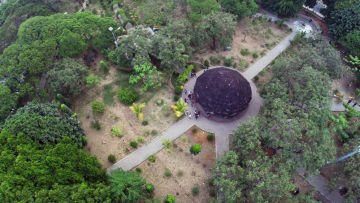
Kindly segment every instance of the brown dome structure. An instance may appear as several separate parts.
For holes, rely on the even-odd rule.
[[[250,84],[240,73],[234,70],[228,68],[222,67],[217,68],[213,68],[206,71],[201,75],[197,79],[194,89],[194,98],[196,103],[200,105],[205,114],[211,117],[217,117],[223,119],[229,119],[233,118],[237,116],[248,107],[248,105],[252,98],[252,94]]]

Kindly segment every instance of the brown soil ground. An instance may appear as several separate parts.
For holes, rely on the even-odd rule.
[[[176,202],[180,202],[189,203],[193,202],[200,203],[205,203],[209,202],[211,198],[209,192],[210,190],[208,182],[211,175],[211,169],[215,164],[215,141],[209,142],[207,139],[207,133],[196,128],[193,128],[197,130],[190,130],[173,142],[173,146],[171,150],[167,150],[165,149],[156,154],[156,161],[153,163],[147,160],[137,168],[141,168],[143,177],[155,186],[155,199],[159,199],[162,200],[168,194],[172,194],[176,196]],[[189,150],[191,145],[197,143],[202,144],[202,151],[196,156],[190,154]],[[196,196],[192,196],[192,188],[197,184],[201,192]],[[166,168],[171,171],[172,175],[171,177],[165,177],[164,173]]]
[[[256,20],[254,23],[252,19],[247,18],[238,23],[235,34],[233,39],[232,48],[230,51],[218,51],[206,50],[196,56],[196,61],[202,62],[206,59],[210,61],[209,58],[212,56],[219,57],[233,57],[233,61],[237,64],[237,68],[241,70],[246,69],[247,65],[244,64],[249,64],[254,63],[257,59],[266,54],[266,52],[272,48],[280,41],[285,37],[289,30],[285,29],[281,29],[273,23],[266,21],[262,21]],[[244,56],[239,52],[243,49],[248,49],[249,53],[248,55]],[[252,57],[254,52],[259,56],[256,58]],[[213,65],[220,65],[218,64],[210,64]]]
[[[140,102],[145,102],[146,106],[144,109],[145,120],[149,122],[145,127],[136,117],[134,113],[130,110],[128,106],[121,104],[117,99],[115,94],[114,99],[114,104],[106,106],[105,112],[101,115],[93,115],[91,108],[91,102],[95,100],[103,101],[103,89],[105,85],[112,84],[113,91],[117,92],[119,81],[117,74],[123,74],[118,72],[113,66],[109,73],[102,80],[98,86],[83,93],[81,97],[74,102],[74,110],[78,115],[81,125],[85,132],[87,140],[87,150],[98,158],[103,167],[106,168],[112,164],[107,161],[108,154],[113,154],[118,160],[122,158],[127,154],[134,150],[129,145],[130,141],[138,141],[139,146],[149,142],[152,138],[172,125],[177,120],[169,107],[172,105],[173,91],[165,85],[160,89],[155,92],[144,94]],[[114,127],[122,129],[123,137],[113,137],[110,130]],[[91,122],[95,120],[99,120],[101,124],[101,129],[97,130],[91,127]],[[159,105],[156,103],[161,100],[163,104]],[[124,84],[128,81],[122,81]]]

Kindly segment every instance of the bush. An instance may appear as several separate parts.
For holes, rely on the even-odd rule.
[[[122,137],[123,135],[122,129],[115,127],[114,126],[111,130],[111,135],[115,137]]]
[[[109,155],[108,156],[108,161],[111,163],[115,163],[116,162],[116,158],[115,155],[111,154]]]
[[[138,143],[135,141],[131,141],[129,145],[133,148],[137,148],[138,147]]]
[[[221,62],[221,57],[219,56],[210,56],[209,60],[210,60],[211,65],[219,65]]]
[[[182,170],[178,170],[177,172],[177,176],[180,177],[181,177],[185,174],[184,173]]]
[[[204,66],[207,67],[211,66],[210,65],[209,61],[207,60],[204,61]]]
[[[231,67],[233,63],[233,58],[231,57],[226,57],[225,59],[224,57],[223,64],[224,66]]]
[[[92,109],[93,113],[103,113],[105,110],[105,104],[103,102],[99,101],[95,100],[97,101],[93,101],[92,104]]]
[[[190,150],[191,154],[196,155],[200,153],[202,148],[200,144],[195,144],[191,146]]]
[[[256,82],[259,80],[259,76],[255,76],[254,79],[255,83]]]
[[[175,88],[175,92],[176,96],[181,95],[183,90],[182,85],[177,85]]]
[[[105,73],[105,74],[109,72],[109,67],[108,63],[102,60],[100,62],[100,68],[101,72]]]
[[[100,130],[101,128],[101,123],[97,120],[95,120],[91,122],[91,127],[97,130]]]
[[[200,191],[199,187],[200,186],[196,185],[192,188],[192,195],[195,196],[199,195]]]
[[[151,155],[148,157],[148,161],[154,163],[156,162],[156,156],[155,155]]]
[[[126,105],[130,105],[135,102],[138,98],[138,94],[137,93],[134,89],[128,88],[121,88],[123,89],[119,89],[118,94],[118,98],[120,102]]]
[[[208,133],[207,138],[208,141],[211,142],[215,140],[215,134],[213,133]]]
[[[145,186],[145,190],[149,193],[150,193],[150,194],[154,192],[155,188],[153,184],[149,183],[148,182]]]
[[[140,174],[141,172],[142,174],[142,169],[140,168],[136,168],[135,171]]]
[[[170,194],[169,193],[166,197],[164,202],[167,203],[175,203],[176,199],[174,195]]]
[[[100,80],[101,79],[97,76],[93,74],[89,74],[91,75],[88,75],[85,79],[86,86],[90,88],[93,87],[94,87],[99,84]]]
[[[246,47],[245,49],[241,49],[240,53],[241,53],[242,56],[246,56],[250,54],[250,52]]]
[[[193,65],[189,65],[178,77],[176,83],[177,81],[177,86],[182,85],[186,83],[189,77],[191,72],[193,71],[194,67]]]
[[[137,138],[137,142],[140,143],[144,143],[145,141],[144,137],[140,136]]]
[[[164,174],[164,176],[169,178],[170,176],[171,178],[172,174],[170,170],[171,169],[166,168]]]
[[[142,121],[142,125],[145,126],[149,125],[148,124],[148,122],[149,121],[146,120]]]
[[[255,51],[252,55],[252,56],[254,59],[258,58],[258,55]]]
[[[156,130],[152,130],[151,133],[152,136],[156,136],[158,133],[158,131]]]

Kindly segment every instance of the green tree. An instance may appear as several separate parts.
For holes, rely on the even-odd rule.
[[[231,14],[226,13],[222,12],[214,12],[204,17],[201,23],[200,27],[201,31],[205,34],[206,38],[209,39],[212,49],[215,49],[219,47],[223,47],[228,46],[231,44],[235,30],[236,23],[234,19],[236,17]]]
[[[0,83],[0,122],[0,126],[1,126],[10,113],[12,109],[15,109],[17,105],[17,98],[16,94],[12,93],[10,89],[6,86]]]
[[[86,47],[87,46],[84,38],[80,35],[76,33],[72,32],[67,29],[64,29],[62,34],[59,37],[59,43],[60,49],[59,47],[59,52],[62,57],[70,57],[77,56],[85,51]]]
[[[220,6],[216,0],[186,0],[190,10],[188,13],[189,20],[193,23],[197,23],[200,22],[203,17],[212,13],[213,12],[218,11],[220,10]]]
[[[255,0],[221,0],[219,1],[221,6],[224,11],[232,14],[236,16],[238,20],[242,19],[244,17],[252,15],[258,10],[258,6]]]
[[[84,146],[84,133],[79,124],[79,122],[76,118],[72,113],[69,108],[59,109],[56,104],[46,103],[44,104],[30,103],[23,107],[18,109],[16,113],[8,118],[5,122],[3,129],[9,132],[14,135],[24,134],[29,137],[37,143],[44,144],[53,144],[57,143],[65,136],[69,136],[74,142],[80,146]]]
[[[49,90],[53,96],[59,93],[67,97],[70,97],[79,95],[81,91],[85,84],[85,77],[88,73],[88,69],[84,65],[73,59],[66,58],[56,62],[53,69],[48,72],[48,80]]]
[[[108,186],[106,174],[95,157],[91,156],[86,152],[78,147],[70,138],[64,138],[54,145],[40,145],[32,141],[29,136],[21,135],[15,136],[4,130],[0,134],[0,177],[1,181],[0,188],[0,202],[7,202],[79,202],[83,201],[92,202],[110,202],[110,186]],[[53,130],[53,126],[49,126],[49,130]]]
[[[131,172],[126,172],[121,170],[117,170],[117,171],[112,172],[110,180],[111,184],[111,190],[114,196],[116,201],[125,202],[136,202],[144,198],[145,197],[145,193],[144,189],[146,182],[139,174],[139,173],[133,171]]]
[[[133,85],[141,83],[142,89],[143,92],[153,89],[155,89],[161,86],[161,73],[157,70],[155,66],[154,66],[149,62],[143,59],[139,59],[137,63],[133,68],[135,73],[130,76],[129,80],[129,84]]]
[[[360,57],[360,29],[356,30],[354,30],[349,33],[348,33],[343,37],[340,40],[341,44],[345,46],[349,51],[352,54]]]
[[[305,0],[269,0],[265,1],[261,1],[262,5],[266,8],[276,13],[280,16],[285,17],[294,16],[301,9],[303,4],[304,4]]]

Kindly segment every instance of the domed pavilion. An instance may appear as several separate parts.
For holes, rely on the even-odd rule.
[[[210,118],[216,118],[228,120],[236,117],[247,108],[252,98],[252,94],[250,84],[238,71],[233,70],[229,68],[221,67],[213,68],[206,71],[197,78],[196,83],[194,89],[194,99],[196,104],[200,105],[202,113],[203,113]]]

